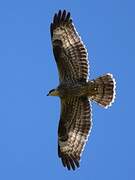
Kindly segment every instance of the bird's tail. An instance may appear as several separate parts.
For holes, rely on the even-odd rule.
[[[94,88],[92,88],[93,90],[93,94],[90,95],[89,98],[94,101],[98,103],[100,105],[106,108],[110,106],[112,106],[110,105],[114,102],[115,96],[115,83],[116,85],[115,79],[114,79],[112,74],[108,73],[108,74],[103,75],[92,81],[89,81],[90,85],[92,83]]]

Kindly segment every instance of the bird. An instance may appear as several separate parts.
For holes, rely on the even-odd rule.
[[[116,83],[114,78],[111,73],[107,73],[98,77],[95,79],[89,80],[89,63],[87,50],[73,23],[70,12],[64,10],[60,10],[56,13],[55,13],[52,21],[50,25],[50,29],[52,48],[55,60],[57,65],[59,77],[59,85],[55,88],[49,91],[48,96],[57,96],[60,98],[61,106],[60,119],[58,127],[58,155],[62,162],[63,166],[70,170],[74,170],[80,167],[80,162],[83,151],[92,127],[92,113],[91,102],[95,102],[104,108],[108,108],[114,102],[115,96]]]

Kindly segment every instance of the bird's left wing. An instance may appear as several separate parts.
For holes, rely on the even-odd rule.
[[[68,168],[68,170],[73,169],[74,171],[76,167],[79,167],[79,162],[83,149],[88,137],[89,131],[91,128],[92,123],[91,118],[91,109],[90,104],[87,98],[83,97],[70,97],[72,98],[61,99],[61,114],[58,131],[58,154],[61,159],[64,166]]]
[[[69,11],[67,14],[65,10],[63,12],[60,10],[57,15],[56,13],[50,27],[51,37],[53,47],[53,51],[54,55],[57,65],[59,73],[59,76],[60,82],[67,81],[73,82],[82,80],[86,81],[88,76],[88,62],[87,51],[85,47],[72,22]]]

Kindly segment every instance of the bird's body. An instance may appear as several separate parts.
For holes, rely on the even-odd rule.
[[[58,154],[62,161],[63,165],[69,169],[75,170],[76,167],[79,167],[79,163],[81,156],[83,150],[89,135],[92,125],[91,101],[95,101],[100,105],[106,108],[111,105],[114,99],[115,95],[115,81],[110,73],[104,75],[94,80],[88,80],[89,76],[88,71],[89,71],[88,62],[88,58],[87,51],[83,43],[74,26],[70,17],[70,13],[68,13],[64,10],[62,13],[61,9],[54,17],[53,21],[51,24],[50,29],[54,55],[58,69],[59,75],[59,79],[60,83],[57,88],[50,91],[49,95],[55,96],[59,96],[61,101],[61,113],[59,125],[58,130]]]
[[[72,84],[74,83],[66,83],[60,84],[58,87],[59,95],[60,97],[75,96],[73,97],[87,96],[89,92],[90,93],[92,93],[94,91],[93,87],[94,89],[93,85],[95,85],[91,83],[91,85],[90,85],[86,82],[80,82],[76,83]],[[91,92],[90,90],[91,88]]]

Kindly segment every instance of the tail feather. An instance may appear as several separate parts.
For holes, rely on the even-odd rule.
[[[114,103],[115,95],[115,90],[116,84],[115,79],[114,79],[112,74],[108,73],[108,74],[101,76],[94,80],[93,79],[95,92],[94,95],[91,96],[90,99],[96,102],[100,105],[106,108],[107,108],[112,105],[113,101]]]

